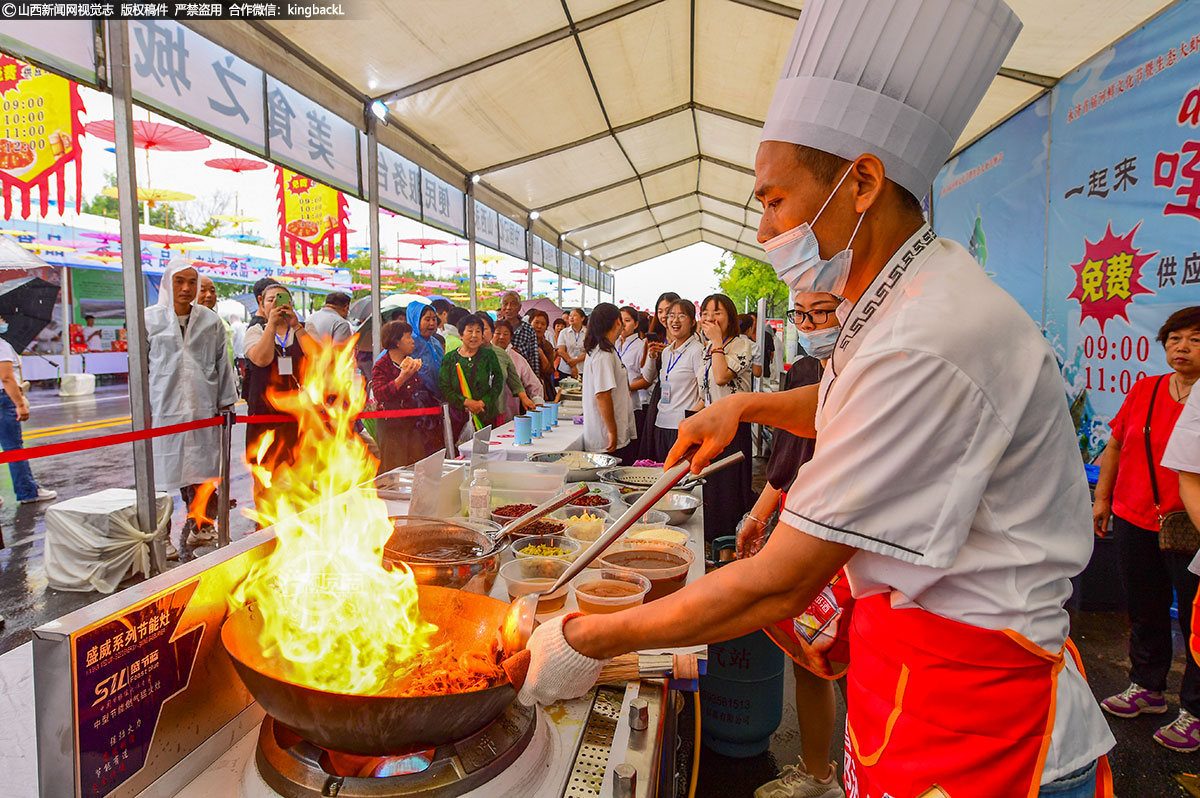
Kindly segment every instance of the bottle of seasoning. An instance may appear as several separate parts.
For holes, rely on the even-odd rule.
[[[468,516],[470,520],[477,520],[488,521],[491,517],[491,493],[492,489],[487,470],[482,468],[475,470],[468,492]]]

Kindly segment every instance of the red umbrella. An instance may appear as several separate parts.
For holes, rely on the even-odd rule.
[[[416,282],[415,278],[407,277],[400,277],[397,282],[404,283],[412,283]]]
[[[423,249],[428,246],[437,245],[449,244],[449,241],[439,239],[419,238],[415,238],[411,239],[399,239],[399,243],[403,243],[416,245]]]
[[[408,257],[386,256],[381,256],[381,260],[408,261],[420,261],[420,258]]]
[[[323,279],[327,277],[327,275],[316,273],[294,272],[286,273],[283,276],[299,279]]]
[[[135,147],[146,149],[154,149],[162,151],[191,151],[204,149],[210,146],[210,140],[204,135],[180,126],[141,120],[135,120],[133,124],[134,142]],[[87,123],[85,130],[86,133],[108,141],[115,141],[114,123],[111,119]]]
[[[237,157],[231,157],[207,160],[204,164],[210,167],[229,171],[237,173],[260,170],[266,168],[267,164],[260,160]]]
[[[521,269],[512,270],[511,274],[527,274],[532,272],[534,270],[527,268]]]
[[[203,241],[200,237],[171,234],[144,234],[140,236],[143,241],[147,241],[159,244],[169,249],[172,244],[178,244]]]
[[[85,253],[87,256],[104,257],[120,257],[121,254],[119,250],[111,250],[107,248],[100,248],[102,249],[92,250]]]

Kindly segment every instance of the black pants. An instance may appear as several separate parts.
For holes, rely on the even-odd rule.
[[[1119,561],[1127,591],[1128,611],[1131,626],[1129,653],[1131,662],[1130,679],[1142,687],[1157,691],[1164,691],[1173,656],[1170,608],[1174,591],[1178,598],[1178,621],[1185,643],[1185,665],[1180,692],[1180,702],[1183,708],[1194,715],[1200,716],[1200,668],[1192,655],[1187,642],[1190,634],[1192,606],[1200,579],[1188,570],[1192,555],[1159,551],[1156,531],[1144,529],[1114,515],[1113,528],[1118,548]]]

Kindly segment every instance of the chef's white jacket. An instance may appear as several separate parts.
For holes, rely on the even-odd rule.
[[[1174,427],[1167,446],[1160,463],[1164,467],[1179,471],[1200,473],[1200,393],[1193,389]]]
[[[856,597],[890,592],[892,607],[916,607],[981,628],[1014,630],[1051,652],[1059,652],[1069,631],[1069,619],[1063,605],[1071,594],[1070,577],[1082,571],[1090,559],[1093,540],[1089,495],[1060,373],[1053,352],[1030,318],[956,242],[939,239],[926,224],[903,245],[852,308],[847,302],[838,310],[843,329],[820,385],[815,456],[801,468],[788,494],[782,521],[804,533],[859,548],[845,568]],[[1091,762],[1115,744],[1093,695],[1069,657],[1059,680],[1054,728],[1042,782],[1047,783]]]

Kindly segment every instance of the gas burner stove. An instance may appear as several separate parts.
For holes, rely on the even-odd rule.
[[[268,715],[260,727],[255,758],[256,773],[270,789],[283,798],[322,798],[329,795],[344,798],[388,798],[418,795],[433,798],[452,798],[463,794],[489,781],[502,772],[519,757],[533,739],[537,725],[537,715],[534,710],[514,702],[504,713],[483,729],[464,739],[426,750],[391,757],[365,757],[326,750],[303,739]]]

